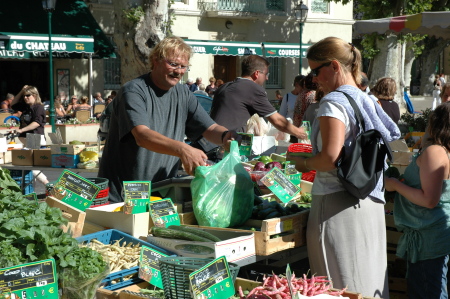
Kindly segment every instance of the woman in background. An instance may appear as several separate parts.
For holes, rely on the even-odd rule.
[[[294,78],[294,82],[293,83],[294,89],[292,90],[283,97],[280,108],[279,113],[285,117],[285,118],[289,118],[293,121],[294,109],[295,105],[297,96],[301,91],[302,90],[301,83],[302,79],[306,76],[300,75],[299,75]]]
[[[209,97],[213,97],[215,90],[216,92],[217,86],[214,84],[216,83],[216,79],[214,77],[210,77],[209,80],[210,84],[207,86],[205,90]]]
[[[449,242],[450,238],[450,180],[450,103],[446,102],[438,106],[430,116],[428,129],[429,133],[428,145],[420,150],[418,154],[414,155],[411,162],[407,167],[403,175],[403,182],[393,178],[385,178],[385,187],[387,191],[397,191],[394,202],[394,212],[395,225],[403,234],[399,241],[396,254],[401,258],[406,259],[408,263],[407,276],[407,290],[410,299],[423,298],[448,298],[447,283],[448,262],[450,250]]]
[[[379,103],[388,116],[397,124],[400,118],[400,110],[398,104],[394,100],[396,92],[396,83],[394,79],[385,77],[387,78],[382,78],[378,80],[374,87],[372,87],[371,91],[375,97],[379,100]]]

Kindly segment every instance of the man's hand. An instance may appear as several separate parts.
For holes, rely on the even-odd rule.
[[[242,138],[242,136],[238,134],[234,131],[228,131],[228,133],[224,136],[223,141],[223,146],[225,150],[225,151],[229,152],[230,151],[231,141],[237,140],[240,145]]]
[[[190,146],[186,146],[183,150],[182,155],[181,153],[180,159],[185,170],[189,175],[194,175],[195,173],[195,168],[199,166],[204,166],[206,165],[205,161],[207,160],[207,156],[204,152],[200,150]]]
[[[300,140],[304,140],[308,139],[308,135],[305,131],[304,127],[300,127],[295,130],[296,132],[295,136]]]

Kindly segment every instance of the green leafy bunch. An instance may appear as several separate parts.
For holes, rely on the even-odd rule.
[[[67,225],[68,221],[63,217],[60,209],[50,207],[44,202],[39,203],[33,200],[28,200],[21,194],[21,190],[11,177],[9,171],[0,168],[0,268],[12,267],[21,264],[53,258],[56,262],[58,272],[64,270],[74,270],[77,274],[75,283],[79,285],[87,281],[91,281],[94,276],[105,278],[105,269],[110,269],[100,254],[88,248],[79,248],[77,241],[61,229],[61,225]],[[66,298],[89,298],[87,297],[70,297]],[[97,282],[95,288],[99,286]]]
[[[400,120],[404,122],[408,127],[412,127],[416,132],[425,132],[429,117],[432,112],[433,111],[429,108],[428,108],[423,111],[422,110],[422,114],[412,114],[408,112],[405,113],[401,115]]]

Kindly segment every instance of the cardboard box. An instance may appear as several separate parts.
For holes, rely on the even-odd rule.
[[[406,143],[405,139],[399,139],[388,143],[390,147],[393,152],[409,152],[409,149]]]
[[[14,165],[27,166],[33,166],[33,150],[13,149],[11,152],[12,164]]]
[[[68,155],[62,154],[58,155],[52,154],[51,157],[51,167],[60,168],[77,168],[77,164],[79,163],[79,156],[77,155]]]
[[[405,152],[392,152],[393,159],[392,160],[392,164],[407,165],[409,165],[411,161],[412,157],[414,153],[412,152],[407,151]]]
[[[150,235],[147,237],[147,241],[152,244],[173,252],[180,256],[202,258],[217,258],[225,255],[228,262],[235,262],[255,255],[255,241],[253,232],[248,232],[230,229],[228,230],[221,230],[214,228],[201,227],[201,229],[218,237],[225,241],[217,242],[202,242],[155,237]],[[192,245],[197,246],[201,246],[205,249],[200,252],[195,252],[191,250]]]
[[[51,159],[51,150],[49,149],[37,149],[39,150],[34,150],[33,155],[33,162],[35,166],[46,166],[50,167],[52,162]]]
[[[117,209],[121,207],[125,204],[123,203],[118,203],[101,206],[94,208],[90,208],[86,210],[86,221],[107,228],[113,228],[129,234],[137,238],[148,235],[149,221],[150,217],[149,212],[136,214],[126,214],[122,212],[112,212]]]
[[[75,155],[79,154],[83,149],[84,151],[85,145],[80,145],[60,144],[56,144],[58,145],[50,145],[51,150],[51,154],[54,155],[66,154],[67,155]]]
[[[6,152],[8,148],[6,140],[6,137],[2,137],[1,139],[0,137],[0,152]]]

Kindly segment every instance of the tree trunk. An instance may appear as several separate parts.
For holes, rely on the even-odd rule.
[[[168,0],[141,0],[133,1],[132,6],[130,0],[113,0],[116,21],[114,39],[118,48],[118,52],[121,58],[121,82],[124,83],[141,75],[149,72],[148,57],[151,49],[161,40],[165,37],[168,18]],[[134,23],[126,18],[126,13],[130,13],[130,8],[135,8],[140,5],[144,11],[144,15],[140,17],[140,20]]]
[[[413,43],[409,40],[406,45],[405,57],[404,76],[405,87],[410,87],[411,83],[411,71],[413,63],[415,60],[415,55],[413,50],[412,49]]]
[[[439,55],[444,49],[448,44],[447,40],[440,39],[436,41],[436,46],[428,51],[424,51],[421,57],[422,61],[421,79],[420,90],[420,94],[427,96],[432,95],[434,76],[436,72],[436,67],[439,61]]]

